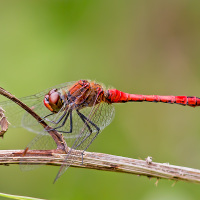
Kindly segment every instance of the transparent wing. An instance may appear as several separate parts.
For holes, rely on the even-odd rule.
[[[92,123],[96,125],[96,127],[95,126],[88,122],[89,128],[86,124],[81,118],[78,114],[76,110],[73,110],[72,115],[72,133],[62,133],[66,141],[67,145],[73,149],[78,149],[85,150],[90,144],[95,136],[101,132],[105,127],[109,125],[114,117],[115,110],[113,105],[103,102],[92,107],[86,107],[80,111],[82,115],[86,116]],[[54,141],[44,129],[40,134],[35,137],[28,145],[28,149],[35,150],[39,149],[41,150],[56,149],[56,145]],[[69,117],[64,126],[57,130],[59,132],[65,131],[65,132],[70,130],[70,121]],[[33,165],[22,165],[20,168],[25,171],[34,169],[39,166]],[[63,114],[63,112],[58,112],[60,113],[52,115],[50,120],[57,121]],[[59,174],[60,177],[72,162],[66,162],[66,165],[62,169],[62,173]],[[67,153],[66,158],[72,161],[71,156],[71,151]],[[51,128],[56,128],[62,121],[58,124],[50,124]],[[99,129],[97,131],[97,126]]]
[[[113,105],[103,102],[101,103],[96,105],[91,108],[89,107],[85,108],[80,111],[82,115],[86,116],[86,121],[84,122],[76,112],[77,111],[73,111],[73,132],[69,134],[67,133],[65,134],[65,138],[68,145],[68,147],[69,145],[73,151],[73,149],[80,150],[86,150],[96,137],[105,127],[109,125],[114,117],[115,110]],[[73,162],[74,156],[74,155],[71,150],[66,156],[66,160],[64,165],[62,165],[56,177],[54,182],[62,175]],[[65,127],[63,127],[64,131]]]
[[[69,132],[70,130],[70,118],[69,116],[64,126],[58,129],[56,128],[63,122],[61,121],[60,123],[56,124],[46,121],[48,125],[55,129],[59,132],[61,132],[69,147],[72,147],[77,149],[78,141],[79,143],[82,139],[88,135],[89,136],[85,142],[84,140],[84,145],[87,146],[87,144],[90,139],[97,131],[97,130],[94,126],[89,123],[88,125],[90,126],[92,133],[89,130],[85,124],[85,123],[80,117],[77,113],[75,109],[72,112],[72,132],[70,133],[62,133],[65,132]],[[114,107],[112,104],[108,104],[103,102],[100,104],[96,104],[93,108],[89,107],[83,108],[83,109],[79,111],[85,116],[91,120],[96,126],[100,128],[100,132],[107,126],[110,124],[114,116]],[[52,149],[50,145],[49,147],[48,141],[46,142],[41,143],[39,140],[35,140],[34,148],[31,148],[32,144],[28,146],[31,149],[41,149],[42,146],[41,145],[45,146],[42,149]],[[48,120],[51,121],[55,122],[63,115],[63,111],[48,117]],[[38,128],[38,133],[39,131],[41,135],[44,135],[49,136],[48,132],[43,129]],[[33,126],[27,126],[26,129],[30,129],[30,131],[33,127],[35,131],[37,129]],[[83,143],[78,149],[84,149]],[[29,121],[28,116],[23,117],[28,121]],[[75,142],[76,140],[76,144],[77,145],[73,146]],[[37,146],[36,141],[38,141],[38,145]],[[29,122],[25,123],[26,124]],[[76,139],[79,138],[78,140]]]
[[[67,145],[73,149],[79,149],[86,150],[96,137],[106,126],[110,124],[114,116],[114,106],[105,102],[100,102],[102,103],[97,104],[92,107],[84,107],[83,109],[77,110],[74,109],[72,112],[72,121],[69,117],[67,120],[65,115],[63,115],[66,110],[62,109],[57,113],[53,115],[48,117],[47,123],[53,128],[62,133],[67,143]],[[54,142],[52,138],[48,134],[28,113],[24,112],[22,113],[14,109],[19,106],[9,102],[0,104],[5,110],[9,112],[9,110],[16,111],[15,115],[12,112],[7,114],[8,118],[12,124],[23,127],[33,132],[40,133],[28,146],[29,149],[55,149],[56,147]],[[43,104],[43,99],[45,94],[49,92],[50,89],[55,88],[63,88],[67,90],[74,82],[72,83],[65,83],[48,89],[36,95],[28,97],[22,98],[21,100],[34,110],[36,113],[42,117],[49,114],[49,112]],[[56,179],[66,170],[73,160],[68,162],[68,157],[69,159],[72,155],[70,151],[66,156],[66,164],[62,166],[56,178]],[[55,124],[56,120],[57,121],[62,118],[62,120],[57,124]],[[72,131],[70,133],[70,127],[72,127]],[[65,123],[62,121],[66,119]],[[48,121],[54,121],[52,123]],[[10,108],[14,106],[11,110]],[[19,108],[20,109],[23,111],[23,109]]]
[[[27,112],[24,116],[24,120],[28,121],[22,123],[27,125],[26,126],[25,128],[31,131],[37,132],[41,134],[39,134],[27,145],[25,149],[28,148],[28,150],[49,150],[56,149],[57,147],[55,142],[51,136],[49,134],[42,126],[39,126],[35,125],[35,126],[28,124],[30,123],[29,118],[29,117],[31,117]],[[20,169],[23,171],[27,171],[35,169],[41,166],[39,165],[35,165],[25,164],[22,162],[20,165]],[[63,113],[64,112],[60,112],[58,113],[48,117],[48,120],[54,121],[60,117]],[[52,128],[56,126],[56,125],[47,121],[47,125],[48,123]],[[23,160],[23,158],[21,159]]]
[[[30,131],[37,133],[39,133],[43,132],[43,128],[39,126],[41,126],[30,114],[25,111],[18,105],[10,100],[7,101],[1,102],[0,101],[0,105],[5,111],[5,115],[10,123],[11,123],[11,127],[21,127],[25,128]],[[43,117],[51,113],[50,112],[45,106],[44,107],[43,100],[45,95],[53,88],[59,88],[57,89],[65,88],[67,91],[69,87],[75,83],[76,82],[68,82],[66,83],[60,84],[47,89],[39,93],[34,95],[21,98],[20,99],[20,100],[35,111],[39,116]]]
[[[90,141],[98,131],[96,127],[89,122],[84,122],[74,109],[73,114],[73,122],[72,120],[73,125],[73,129],[72,133],[63,133],[63,135],[66,140],[67,144],[71,147],[75,149],[85,149],[86,147],[90,142]],[[80,109],[80,113],[93,123],[100,129],[99,134],[104,128],[110,124],[114,116],[114,107],[112,104],[108,104],[104,102],[101,103],[96,105],[92,108],[91,107],[87,107],[81,110]],[[69,128],[69,121],[68,119],[68,125],[67,125]],[[65,126],[61,129],[65,130]],[[80,143],[84,138],[84,142]],[[88,127],[89,126],[91,130],[91,133]]]
[[[72,115],[72,133],[62,133],[66,141],[67,145],[73,149],[82,150],[86,150],[88,146],[92,143],[93,139],[107,126],[109,125],[114,117],[115,110],[113,105],[103,102],[92,107],[87,107],[80,110],[81,114],[85,116],[91,123],[86,124],[81,118],[78,114],[76,110],[73,110]],[[55,149],[56,145],[52,138],[47,134],[49,133],[43,130],[42,134],[36,136],[27,147],[32,150],[38,149],[42,150],[49,149]],[[66,164],[62,166],[56,179],[62,175],[67,169],[73,161],[73,155],[71,151],[66,155]],[[65,131],[65,132],[70,130],[70,121],[69,117],[64,126],[56,130],[59,132]],[[32,170],[38,166],[32,165],[22,165],[21,168],[23,170]],[[56,121],[64,114],[61,112],[50,117],[52,121]],[[56,128],[62,121],[58,124],[50,124],[52,128]],[[98,126],[99,130],[96,130]],[[70,160],[70,162],[67,161]]]
[[[18,104],[15,103],[10,100],[9,101],[1,102],[0,103],[1,107],[5,110],[5,114],[8,120],[11,124],[12,127],[22,127],[22,121],[23,117],[26,112],[25,110],[21,108]],[[30,96],[19,99],[28,106],[35,110],[35,109],[45,107],[41,105],[43,104],[41,103],[44,96],[42,95],[32,95],[34,96]],[[34,118],[31,119],[34,120]],[[43,108],[41,111],[42,112]]]
[[[27,145],[28,149],[35,150],[47,150],[56,149],[56,144],[54,140],[48,135],[43,135],[39,134]],[[23,162],[21,163],[20,164],[20,169],[23,171],[27,171],[35,169],[41,166],[42,165],[31,164],[33,165],[29,164],[24,164]],[[23,157],[21,160],[23,161]]]

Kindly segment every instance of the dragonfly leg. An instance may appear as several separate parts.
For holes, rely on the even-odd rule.
[[[92,133],[92,130],[85,118],[84,118],[82,113],[80,113],[77,109],[77,113],[83,122],[87,127],[90,133],[89,135],[88,135],[73,148],[76,148],[82,144]],[[82,163],[83,165],[83,161],[84,149],[82,153],[81,152],[82,156]]]
[[[42,120],[38,122],[41,122],[45,120],[45,118],[47,122],[48,121],[50,120],[46,119],[48,117],[54,114],[55,113],[51,113],[47,115],[43,117],[42,116]]]
[[[67,112],[66,110],[61,117],[55,122],[48,119],[45,120],[49,122],[51,123],[56,124],[58,124],[61,120],[62,122],[62,119],[66,116]],[[52,113],[48,115],[43,118],[43,119],[54,114],[56,113]]]
[[[85,140],[91,136],[92,132],[92,130],[90,126],[89,127],[89,123],[96,128],[97,131],[95,135],[90,142],[85,148],[82,153],[82,156],[84,152],[90,145],[97,136],[99,134],[100,128],[94,123],[90,120],[84,115],[81,113],[79,112],[81,111],[76,110],[78,114],[82,120],[86,125],[90,132],[90,133],[91,134],[87,135],[86,136],[78,145],[77,144],[75,148],[76,148],[82,144]]]
[[[72,117],[72,110],[70,110],[65,117],[61,125],[53,129],[55,130],[60,128],[64,126],[67,120],[69,115],[70,115],[70,130],[68,131],[58,131],[61,133],[72,133],[73,128]]]

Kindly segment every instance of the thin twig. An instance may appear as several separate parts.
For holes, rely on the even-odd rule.
[[[153,177],[159,179],[166,179],[178,181],[185,181],[195,183],[200,183],[200,170],[178,166],[172,165],[165,163],[148,162],[144,160],[141,160],[112,155],[100,153],[88,152],[84,152],[83,163],[82,162],[82,157],[81,150],[77,155],[77,150],[73,150],[72,155],[77,156],[75,157],[71,166],[74,167],[93,169],[108,171],[127,173],[131,174],[147,176],[149,178]],[[30,151],[25,155],[23,157],[23,150],[0,150],[0,164],[3,165],[18,164],[23,162],[25,164],[32,164],[49,165],[60,166],[65,162],[65,158],[66,154],[62,154],[56,153],[51,150],[41,150],[35,151],[37,150]],[[73,156],[69,158],[69,159],[73,159]]]

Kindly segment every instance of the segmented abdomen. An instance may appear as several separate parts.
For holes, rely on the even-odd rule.
[[[168,96],[150,95],[145,95],[131,94],[125,93],[115,89],[110,89],[112,90],[107,90],[107,100],[111,102],[109,103],[116,103],[133,101],[140,102],[144,101],[151,102],[155,102],[172,103],[170,104],[176,103],[176,104],[192,106],[193,107],[200,106],[200,98],[192,96]]]

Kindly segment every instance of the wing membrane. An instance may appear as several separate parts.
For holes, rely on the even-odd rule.
[[[67,144],[70,144],[71,149],[82,150],[86,150],[99,133],[107,126],[111,123],[114,116],[115,110],[113,105],[103,102],[101,103],[96,105],[92,107],[88,107],[81,110],[81,113],[90,121],[97,126],[100,130],[98,131],[95,126],[91,125],[91,123],[88,123],[92,132],[88,129],[87,124],[82,121],[78,115],[74,113],[74,117],[76,117],[76,127],[73,131],[71,135],[75,135],[77,137],[71,138],[65,137]],[[75,155],[71,151],[67,153],[66,158],[65,164],[61,166],[61,167],[54,181],[55,182],[68,168],[73,162],[74,157]]]
[[[86,150],[99,133],[107,126],[110,124],[114,116],[114,109],[113,105],[102,101],[101,103],[96,104],[95,100],[93,107],[85,107],[79,110],[79,108],[72,110],[66,110],[64,105],[59,112],[48,117],[46,121],[48,125],[62,133],[64,138],[71,149],[77,149]],[[28,130],[39,134],[31,142],[28,146],[29,149],[55,149],[56,145],[54,141],[38,122],[28,113],[15,103],[10,101],[0,102],[0,106],[7,112],[5,114],[12,126],[17,127],[22,127]],[[47,89],[35,95],[22,98],[20,100],[35,111],[41,118],[51,113],[44,105],[43,102],[44,96],[53,88],[61,89],[62,87],[67,92],[69,89],[75,82],[68,82]],[[72,157],[71,151],[66,154],[66,163],[61,167],[59,172],[55,180],[64,172],[73,161],[74,160],[68,159]],[[72,112],[72,122],[70,122],[70,118],[67,119],[65,123],[62,121],[66,119],[67,114],[71,115],[67,112]],[[26,166],[22,168],[26,170],[30,168],[26,165]],[[72,131],[70,133],[70,127],[72,127]],[[60,122],[55,124],[58,120]],[[66,115],[62,115],[66,112]]]
[[[9,101],[0,102],[0,106],[5,110],[5,115],[10,123],[11,123],[11,127],[21,127],[25,128],[30,131],[37,133],[41,133],[42,129],[35,119],[28,113],[17,104],[11,101],[12,100],[7,100]],[[75,82],[66,82],[68,83],[63,83],[52,87],[45,90],[37,94],[25,97],[19,98],[19,99],[29,107],[33,109],[40,117],[44,117],[51,112],[44,106],[43,102],[44,96],[53,88],[57,88],[59,89],[64,88],[66,91]]]

